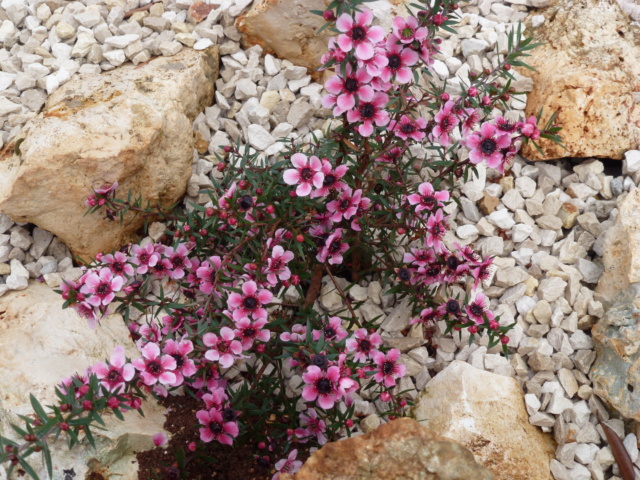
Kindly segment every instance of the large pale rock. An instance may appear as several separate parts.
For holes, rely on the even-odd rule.
[[[327,444],[312,455],[295,475],[285,474],[280,476],[280,480],[392,480],[396,479],[409,480],[490,480],[494,478],[490,471],[475,462],[470,452],[465,448],[436,434],[409,418],[401,418],[388,423],[365,435]]]
[[[430,381],[418,400],[414,409],[414,417],[419,422],[436,433],[457,442],[471,450],[478,462],[491,470],[497,480],[527,479],[532,480],[551,480],[549,461],[554,458],[555,443],[552,437],[529,423],[523,393],[516,379],[482,371],[463,361],[454,361]]]
[[[112,315],[103,320],[99,328],[93,331],[88,328],[87,321],[79,316],[71,309],[62,310],[63,299],[44,284],[31,283],[27,289],[19,292],[9,292],[0,299],[0,390],[0,435],[13,436],[9,423],[23,424],[17,415],[27,415],[33,412],[28,396],[31,392],[45,405],[56,403],[55,387],[61,379],[83,371],[89,366],[109,358],[116,344],[124,345],[127,357],[135,358],[139,355],[129,336],[129,332],[119,315]],[[125,423],[110,415],[103,415],[107,430],[92,430],[98,447],[94,451],[85,440],[70,452],[64,440],[51,444],[55,479],[63,479],[62,470],[73,468],[78,478],[89,478],[92,471],[100,472],[106,478],[117,478],[121,480],[138,480],[135,453],[153,448],[153,434],[162,432],[165,419],[162,408],[151,398],[143,402],[144,418],[134,411],[125,413]],[[42,474],[40,478],[48,478],[40,455],[30,457],[33,467]]]
[[[131,240],[144,221],[140,216],[134,220],[129,216],[123,227],[104,218],[104,213],[83,216],[86,208],[83,202],[93,189],[118,181],[120,195],[125,198],[130,189],[135,196],[142,196],[144,204],[167,206],[174,203],[184,194],[191,171],[193,144],[192,121],[212,100],[214,84],[218,73],[218,49],[213,47],[201,52],[186,49],[172,58],[159,58],[140,68],[129,65],[98,75],[77,75],[51,96],[40,114],[25,125],[23,131],[0,152],[0,211],[18,222],[29,222],[53,233],[66,243],[74,254],[87,258],[99,252],[112,250]]]
[[[610,305],[618,294],[627,290],[632,283],[640,282],[640,189],[634,189],[618,203],[619,212],[613,227],[608,229],[605,235],[603,247],[603,262],[604,270],[596,288],[594,298],[606,305]]]
[[[258,0],[246,14],[238,18],[236,26],[243,35],[243,44],[247,47],[258,44],[262,46],[266,51],[300,66],[306,66],[311,72],[321,65],[321,56],[327,52],[328,40],[333,34],[328,28],[319,34],[316,32],[326,23],[322,17],[311,13],[311,10],[324,11],[329,4],[330,0]],[[378,0],[366,4],[366,8],[372,9],[375,18],[374,22],[390,30],[394,15],[408,16],[402,0],[392,1]]]
[[[526,116],[535,115],[543,108],[542,125],[557,111],[555,123],[563,128],[560,132],[567,150],[545,139],[540,139],[543,156],[531,144],[523,147],[523,156],[533,160],[545,160],[562,157],[600,157],[622,159],[625,151],[635,149],[640,142],[640,107],[634,101],[633,92],[640,90],[640,64],[636,61],[640,54],[640,33],[615,1],[583,0],[559,0],[545,11],[546,22],[534,31],[535,41],[543,42],[542,46],[535,48],[525,61],[540,73],[520,68],[521,72],[534,80],[533,90],[527,95]]]
[[[614,304],[592,329],[592,335],[597,356],[590,372],[590,376],[593,382],[594,392],[621,413],[624,417],[640,421],[640,307],[640,290],[636,287],[618,295]]]

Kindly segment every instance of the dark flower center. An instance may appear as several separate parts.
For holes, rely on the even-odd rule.
[[[400,68],[402,64],[400,56],[397,54],[393,54],[388,57],[388,67],[392,70],[396,70]]]
[[[313,176],[313,171],[308,167],[306,167],[301,170],[300,175],[302,180],[307,181],[311,180],[311,179]]]
[[[96,290],[96,294],[100,296],[103,295],[107,295],[110,291],[110,285],[106,283],[102,283],[97,286]]]
[[[375,113],[375,107],[371,104],[368,103],[363,105],[360,111],[363,118],[368,119],[373,117]]]
[[[335,184],[336,180],[336,178],[334,175],[330,174],[329,174],[324,177],[323,184],[324,187],[330,187]]]
[[[250,328],[245,328],[243,331],[243,336],[249,338],[253,337],[256,333],[256,331],[254,328],[248,327]]]
[[[447,265],[450,269],[454,270],[458,267],[459,263],[459,261],[456,256],[451,255],[453,256],[449,256],[446,261]]]
[[[458,301],[454,300],[449,300],[446,305],[447,311],[452,314],[456,314],[460,312],[460,307]]]
[[[371,344],[369,340],[365,339],[361,339],[360,341],[359,339],[358,347],[360,351],[364,353],[368,353],[369,352],[371,348]]]
[[[483,313],[483,308],[477,304],[473,303],[469,308],[473,315],[477,316],[481,316]]]
[[[350,203],[349,199],[346,199],[342,200],[339,206],[340,210],[345,210],[349,207]]]
[[[229,350],[229,346],[228,342],[224,341],[219,341],[217,345],[217,348],[218,352],[224,354],[228,352]]]
[[[153,374],[156,375],[160,374],[162,372],[162,368],[160,364],[156,361],[152,361],[147,364],[147,370]]]
[[[121,381],[122,377],[119,371],[114,369],[112,370],[111,370],[107,376],[107,380],[110,382],[117,382]]]
[[[435,277],[439,275],[440,271],[440,267],[434,265],[427,269],[426,272],[429,277]]]
[[[312,364],[322,369],[326,367],[328,362],[326,356],[322,354],[318,354],[314,356],[312,360]]]
[[[351,77],[346,79],[344,83],[344,87],[347,92],[353,93],[357,91],[359,87],[358,81],[354,78],[351,78]]]
[[[416,128],[415,127],[412,123],[403,124],[400,130],[404,133],[407,134],[412,133],[414,132]]]
[[[171,261],[174,267],[178,268],[182,267],[184,263],[184,259],[181,256],[177,255],[172,258]]]
[[[390,361],[385,361],[382,366],[382,372],[386,375],[390,375],[393,373],[394,369],[394,363]]]
[[[143,265],[148,263],[150,258],[150,256],[146,253],[140,254],[138,258]]]
[[[209,424],[209,428],[213,434],[218,434],[222,433],[223,430],[220,424],[216,422],[212,422],[210,423]]]
[[[366,32],[361,26],[357,26],[352,29],[351,33],[351,37],[353,41],[361,41],[365,39],[366,37]]]
[[[251,310],[255,309],[258,305],[258,301],[256,298],[252,297],[246,297],[243,301],[243,305],[245,309],[250,310]]]
[[[319,393],[324,394],[328,394],[332,392],[333,388],[330,380],[326,378],[321,378],[323,379],[319,379],[316,383],[316,387]]]
[[[112,270],[116,272],[122,272],[124,269],[124,264],[121,262],[114,262],[112,265]]]
[[[334,240],[329,247],[329,249],[328,249],[330,253],[334,254],[340,251],[341,246],[341,242],[338,240]]]
[[[330,326],[326,326],[323,331],[326,339],[328,339],[332,338],[337,335],[337,334],[336,330],[332,327]]]
[[[409,269],[404,267],[399,269],[398,274],[401,280],[407,282],[405,281],[409,281],[411,277],[411,273]]]
[[[247,210],[252,207],[253,203],[253,198],[249,195],[243,195],[239,200],[238,202],[240,206],[243,210]]]
[[[185,364],[183,356],[177,354],[172,354],[174,355],[170,355],[175,359],[176,363],[176,368],[179,369]]]
[[[422,196],[421,203],[424,205],[430,208],[431,208],[435,205],[436,201],[434,197],[430,196],[424,196],[423,198]]]
[[[276,271],[282,269],[283,265],[283,263],[281,259],[274,259],[271,264],[271,270]]]
[[[237,417],[237,415],[236,411],[230,408],[225,408],[222,412],[223,419],[227,422],[232,422],[236,421]]]
[[[497,146],[496,142],[492,139],[486,139],[481,142],[480,147],[482,153],[486,155],[490,155],[494,153],[497,147]]]
[[[498,129],[505,132],[511,132],[515,130],[515,123],[509,122],[507,121],[498,125],[497,124]]]

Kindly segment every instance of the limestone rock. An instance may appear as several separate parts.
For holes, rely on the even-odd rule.
[[[390,480],[394,479],[413,480],[489,480],[494,478],[490,471],[474,462],[473,457],[467,449],[434,433],[410,418],[401,418],[388,423],[365,435],[327,444],[312,455],[295,475],[285,474],[280,475],[280,480],[342,480],[346,479],[371,480]]]
[[[432,379],[417,401],[413,414],[418,422],[437,433],[460,443],[471,450],[478,462],[493,471],[497,480],[508,480],[525,477],[529,480],[550,480],[549,463],[554,456],[555,443],[551,436],[543,433],[531,424],[525,406],[524,395],[516,379],[479,370],[468,363],[456,360]]]
[[[98,75],[76,75],[49,98],[42,113],[27,123],[18,137],[0,152],[0,211],[18,222],[29,222],[53,233],[69,246],[73,253],[86,259],[102,251],[110,251],[130,241],[143,222],[142,217],[126,219],[124,227],[120,228],[119,222],[107,221],[101,212],[85,216],[84,201],[93,189],[118,181],[120,195],[125,198],[130,189],[134,198],[141,195],[145,204],[167,206],[173,204],[184,194],[191,171],[193,148],[192,120],[212,101],[214,83],[218,73],[218,52],[216,46],[203,52],[195,52],[188,49],[171,58],[159,58],[139,69],[129,65]]]
[[[604,238],[603,251],[603,262],[604,270],[596,288],[594,298],[610,306],[616,295],[627,290],[630,284],[640,281],[640,253],[638,249],[640,245],[640,189],[634,189],[619,203],[619,211],[614,226],[607,231]]]
[[[27,289],[20,292],[9,292],[0,299],[0,347],[3,353],[0,357],[0,389],[2,396],[0,407],[0,434],[11,436],[9,423],[22,424],[18,416],[33,413],[28,394],[33,393],[44,406],[57,401],[54,389],[61,379],[76,373],[97,362],[108,359],[116,345],[123,345],[127,356],[133,358],[140,357],[129,336],[129,332],[119,315],[108,316],[95,331],[90,330],[85,319],[76,314],[72,309],[62,310],[63,299],[45,285],[32,282]],[[153,448],[152,435],[162,432],[165,419],[162,408],[150,397],[143,404],[144,418],[136,412],[126,412],[124,423],[109,415],[103,415],[107,430],[94,429],[97,450],[93,450],[86,440],[70,451],[64,439],[51,444],[55,479],[62,478],[62,470],[74,468],[77,478],[93,478],[91,472],[96,471],[109,478],[114,477],[123,480],[134,480],[138,478],[135,453]],[[39,456],[34,454],[32,465],[41,478],[49,478]]]
[[[596,359],[591,369],[590,376],[593,382],[593,392],[617,410],[625,417],[640,421],[640,314],[638,294],[637,289],[631,289],[620,295],[614,304],[592,329],[592,337],[595,345]]]
[[[562,128],[561,134],[566,150],[548,140],[540,139],[543,156],[529,143],[522,150],[522,155],[531,160],[545,160],[562,157],[600,157],[623,159],[625,151],[636,149],[640,141],[640,106],[634,102],[633,92],[639,90],[640,65],[635,60],[640,54],[640,34],[616,2],[601,2],[597,0],[559,0],[545,12],[546,22],[535,30],[534,40],[545,44],[532,51],[526,62],[540,73],[521,68],[521,73],[534,79],[534,87],[527,99],[526,116],[536,115],[543,107],[543,114],[540,122],[543,126],[554,112],[558,112],[555,123]]]

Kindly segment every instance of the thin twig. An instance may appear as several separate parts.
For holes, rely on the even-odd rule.
[[[331,272],[328,266],[328,265],[325,264],[325,268],[332,281],[340,294],[345,301],[350,312],[354,320],[357,320],[358,317],[356,315],[347,296],[344,291],[337,282],[335,278]]]
[[[155,4],[162,3],[162,1],[160,0],[156,0],[146,5],[141,7],[135,8],[126,12],[125,13],[123,18],[126,19],[130,17],[136,13],[139,12],[150,10],[151,7]]]

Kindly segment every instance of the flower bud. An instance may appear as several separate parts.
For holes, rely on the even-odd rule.
[[[293,237],[293,233],[290,231],[286,231],[284,234],[284,238],[288,240],[291,240]]]
[[[441,100],[446,102],[446,101],[450,100],[450,95],[447,93],[445,92],[441,94],[440,97]]]
[[[188,449],[192,452],[194,452],[195,451],[197,447],[195,442],[190,442],[188,445]]]
[[[345,426],[346,424],[347,428],[351,428],[354,424],[354,423],[352,419],[347,419],[345,422]]]
[[[507,345],[510,340],[511,339],[507,336],[502,336],[500,339],[501,343]]]
[[[511,65],[508,63],[506,63],[503,68],[505,68],[503,69],[507,71],[511,70]]]
[[[60,422],[58,426],[62,431],[68,431],[70,427],[68,423],[64,422]]]
[[[260,353],[264,353],[265,349],[265,345],[263,344],[258,344],[256,348],[256,352],[262,354]]]
[[[227,223],[232,226],[233,226],[237,225],[238,221],[236,217],[232,216],[227,219]]]
[[[478,332],[478,327],[477,325],[473,325],[469,327],[468,330],[470,334],[474,334]]]
[[[292,275],[290,279],[291,283],[295,286],[300,284],[300,278],[299,276],[294,274],[295,275]]]
[[[238,187],[242,190],[248,188],[249,184],[246,180],[242,180],[238,182]]]
[[[218,171],[221,172],[226,168],[226,164],[223,162],[219,163],[218,163],[216,168],[217,168]]]
[[[433,16],[432,21],[434,25],[439,26],[443,24],[445,22],[446,18],[441,14],[437,14]]]
[[[391,397],[391,395],[387,392],[382,392],[380,395],[380,400],[384,402],[386,402],[390,401]]]
[[[274,214],[275,212],[275,207],[272,205],[268,205],[265,209],[265,211],[269,214]]]
[[[482,105],[487,106],[489,106],[491,104],[491,100],[489,96],[484,96],[481,101]]]
[[[327,10],[323,12],[323,17],[325,21],[330,22],[335,21],[336,19],[335,13],[331,10]]]
[[[88,411],[92,410],[93,408],[93,403],[89,400],[85,400],[82,402],[82,406],[83,410]]]
[[[119,407],[120,403],[117,397],[110,397],[107,401],[107,406],[112,409],[115,409]]]
[[[470,87],[468,91],[468,95],[472,97],[474,97],[478,95],[478,89],[475,87]],[[473,73],[472,71],[471,73]]]
[[[296,242],[301,243],[305,241],[304,235],[300,234],[297,234],[295,238]]]

